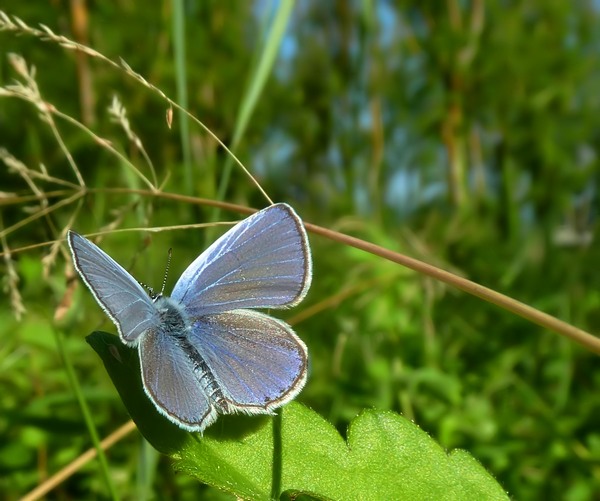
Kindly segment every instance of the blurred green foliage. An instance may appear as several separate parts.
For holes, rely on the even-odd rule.
[[[594,234],[598,202],[600,6],[597,1],[563,0],[365,2],[297,2],[272,74],[236,152],[273,200],[290,202],[307,221],[343,231],[457,272],[589,331],[598,331],[600,298],[599,247]],[[312,362],[309,383],[299,398],[344,432],[349,421],[365,408],[392,409],[415,421],[445,447],[467,449],[493,473],[508,492],[521,499],[593,499],[600,490],[600,376],[597,357],[563,339],[485,303],[372,256],[313,236],[314,283],[306,302],[283,317],[316,311],[294,326],[309,347]],[[58,253],[48,275],[43,275],[45,248],[14,252],[19,247],[56,240],[75,214],[74,228],[85,234],[109,225],[121,228],[189,224],[207,221],[211,211],[181,201],[121,193],[88,194],[79,212],[73,203],[5,234],[21,282],[17,285],[27,312],[17,323],[8,293],[0,305],[0,492],[14,500],[87,450],[92,445],[57,349],[54,314],[68,290],[64,253]],[[141,140],[167,192],[214,198],[226,155],[199,127],[191,128],[194,187],[186,186],[178,120],[170,131],[165,122],[166,103],[120,70],[33,37],[0,31],[0,86],[9,85],[17,76],[7,54],[18,53],[38,69],[35,78],[46,103],[84,123],[150,176],[142,155],[106,111],[114,94],[124,103],[132,129]],[[191,0],[185,2],[188,106],[225,144],[229,143],[275,8],[271,3]],[[178,76],[173,58],[172,4],[23,2],[4,0],[2,9],[34,26],[42,22],[56,33],[86,44],[115,61],[121,56],[135,71],[173,98]],[[125,409],[84,336],[97,327],[112,328],[88,293],[79,286],[60,328],[68,332],[66,347],[101,436],[106,436],[128,419]],[[114,234],[101,245],[141,280],[155,286],[161,283],[168,247],[175,249],[170,284],[205,245],[204,230]],[[76,181],[56,138],[29,102],[0,98],[0,146],[33,170],[42,163],[53,177]],[[150,484],[161,497],[219,499],[222,495],[172,471],[167,460],[159,458],[155,474],[143,475],[150,460],[139,436],[130,435],[107,451],[114,482],[123,497],[135,497]],[[89,188],[145,188],[138,178],[101,144],[63,120],[56,124]],[[74,498],[107,495],[95,460],[58,486],[52,496]],[[260,207],[267,202],[239,170],[234,170],[225,200]],[[25,220],[36,208],[34,203],[0,201],[2,231]],[[24,196],[32,193],[24,180],[2,164],[0,191]],[[39,182],[40,190],[50,192],[61,186]],[[10,285],[6,260],[1,274]]]

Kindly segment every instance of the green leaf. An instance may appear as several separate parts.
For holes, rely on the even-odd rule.
[[[182,431],[157,412],[142,389],[138,358],[135,350],[125,347],[116,336],[96,331],[87,338],[103,361],[126,406],[141,432],[154,447],[175,459],[177,468],[206,483],[246,499],[271,499],[272,483],[281,486],[278,490],[292,496],[302,493],[321,499],[349,500],[358,499],[509,499],[505,492],[474,458],[465,451],[457,450],[449,454],[415,424],[390,411],[366,410],[351,422],[347,442],[334,427],[313,411],[297,403],[288,404],[278,416],[224,416],[202,436]]]

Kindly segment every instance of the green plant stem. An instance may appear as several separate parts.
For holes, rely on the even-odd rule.
[[[76,397],[81,410],[94,446],[96,450],[100,464],[100,469],[112,500],[117,501],[119,497],[112,481],[107,461],[92,417],[82,392],[74,370],[64,346],[62,331],[54,330],[58,350],[64,364],[68,378]]]
[[[272,471],[271,498],[273,500],[279,500],[280,498],[282,481],[282,467],[283,469],[282,452],[283,447],[282,442],[282,416],[281,409],[277,409],[276,413],[273,417],[273,448]]]
[[[273,67],[277,55],[295,2],[291,0],[285,0],[278,3],[278,7],[254,72],[250,78],[248,87],[242,99],[230,147],[232,151],[236,150],[256,107],[260,96]],[[223,200],[228,186],[234,161],[231,156],[227,156],[218,189],[217,200]],[[213,212],[211,220],[215,222],[219,217],[218,209]]]

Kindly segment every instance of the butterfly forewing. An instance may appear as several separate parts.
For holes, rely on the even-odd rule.
[[[201,431],[212,423],[216,418],[216,412],[202,386],[200,379],[203,375],[194,368],[193,362],[183,349],[174,342],[174,338],[168,332],[147,332],[139,341],[139,352],[142,375],[145,391],[160,412],[176,424],[185,429],[192,431]]]
[[[298,338],[287,324],[261,313],[244,310],[238,310],[199,318],[193,324],[188,336],[188,340],[201,356],[219,385],[224,398],[230,403],[231,409],[249,413],[265,412],[284,404],[296,396],[302,388],[306,380],[307,352],[304,343]]]
[[[301,221],[292,208],[285,204],[276,204],[256,213],[229,230],[194,261],[181,276],[174,288],[172,298],[183,304],[191,317],[195,317],[243,308],[274,308],[291,306],[299,302],[307,292],[311,278],[311,261],[307,237]]]
[[[130,274],[107,254],[94,244],[88,240],[74,232],[70,231],[68,235],[68,240],[75,266],[77,270],[97,301],[116,325],[123,340],[127,343],[135,342],[140,335],[149,329],[157,327],[160,321],[156,308],[146,292]]]

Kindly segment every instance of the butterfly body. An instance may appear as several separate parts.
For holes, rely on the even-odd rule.
[[[157,335],[169,338],[180,350],[180,355],[186,357],[192,366],[192,370],[197,377],[202,391],[208,396],[211,403],[219,413],[228,413],[229,407],[225,400],[214,375],[198,350],[189,340],[192,324],[185,312],[184,308],[169,297],[160,295],[154,300],[161,320],[160,329]]]
[[[277,204],[256,213],[229,230],[190,265],[177,282],[170,297],[161,295],[150,297],[131,275],[98,247],[74,232],[70,232],[68,238],[76,269],[100,305],[115,324],[124,343],[138,348],[144,389],[158,411],[185,430],[202,431],[221,414],[240,412],[249,414],[268,413],[295,397],[306,381],[307,365],[307,347],[284,322],[254,310],[254,308],[280,308],[296,305],[307,292],[311,278],[311,261],[307,238],[302,223],[290,206]]]

